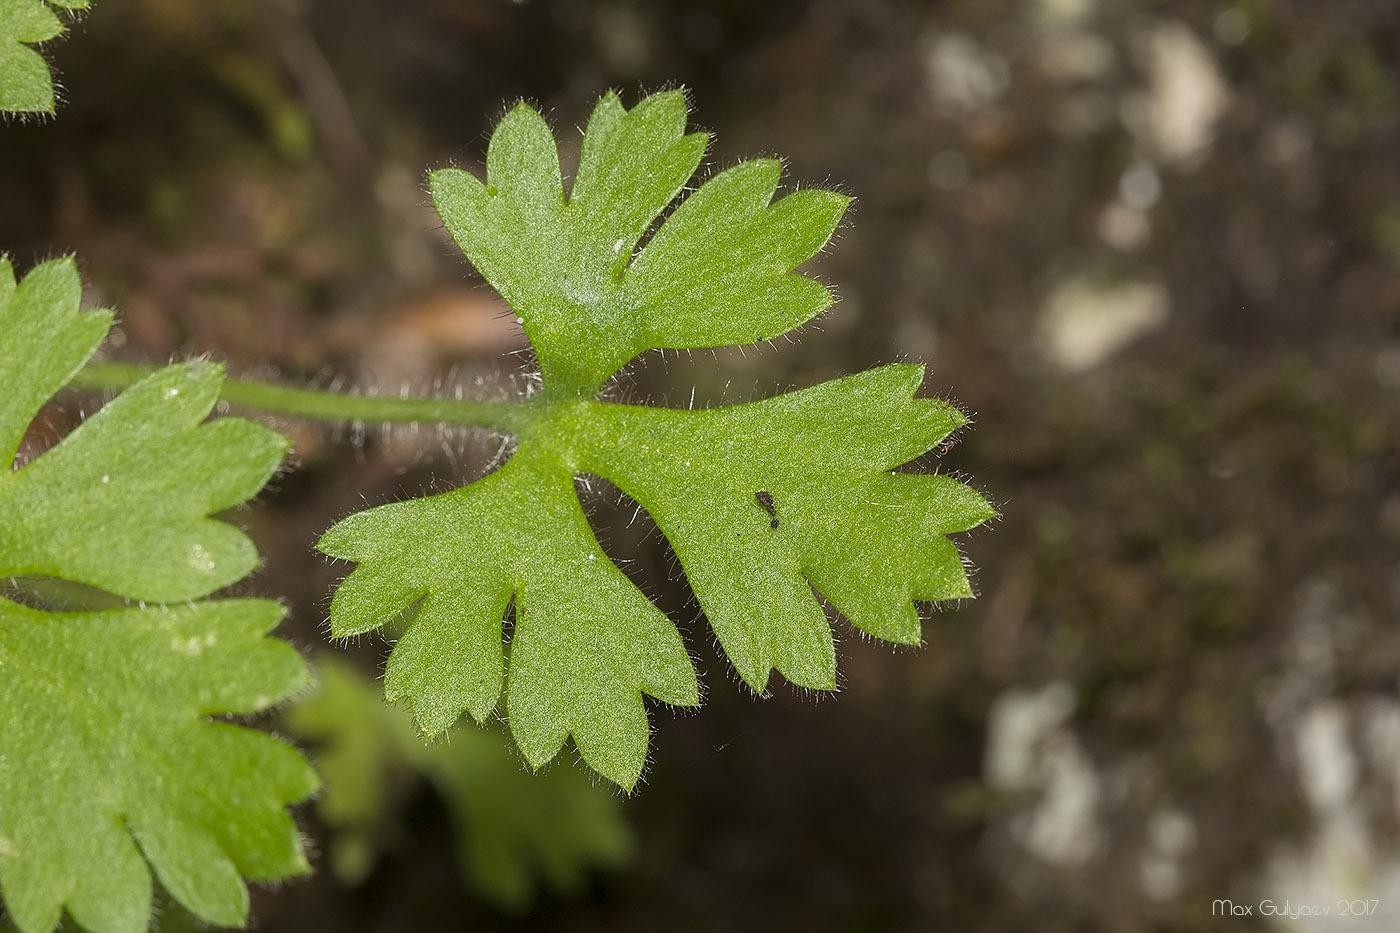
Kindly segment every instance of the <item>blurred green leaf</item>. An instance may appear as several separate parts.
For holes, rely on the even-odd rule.
[[[355,884],[370,871],[376,853],[389,833],[395,806],[410,791],[413,774],[430,780],[452,813],[463,876],[475,889],[505,911],[528,909],[541,887],[566,896],[578,892],[593,869],[619,866],[629,858],[633,838],[616,799],[576,770],[561,765],[533,777],[499,732],[465,725],[426,745],[406,711],[383,704],[374,685],[343,662],[327,657],[318,666],[318,690],[289,708],[284,719],[292,732],[315,745],[314,757],[327,785],[316,806],[333,833],[329,855],[335,873],[343,882]]]

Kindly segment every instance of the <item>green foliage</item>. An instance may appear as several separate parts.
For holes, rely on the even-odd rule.
[[[209,922],[231,926],[246,921],[249,898],[242,878],[267,881],[307,870],[298,833],[283,807],[312,793],[317,779],[294,749],[254,731],[208,717],[264,711],[308,683],[305,665],[292,648],[265,635],[283,616],[280,605],[261,600],[183,601],[198,599],[248,573],[258,558],[244,534],[208,514],[239,504],[258,490],[281,461],[287,442],[267,428],[237,418],[204,422],[223,382],[220,366],[200,362],[164,368],[132,387],[45,453],[0,476],[0,575],[39,574],[96,586],[120,598],[185,604],[84,612],[46,612],[0,599],[0,894],[13,921],[26,933],[54,928],[64,909],[91,930],[134,931],[146,928],[152,897],[151,870],[175,899]],[[43,263],[16,285],[9,261],[0,258],[0,367],[6,390],[0,402],[0,453],[9,465],[40,406],[81,366],[107,333],[110,312],[79,312],[80,282],[71,258]]]
[[[560,894],[577,893],[592,867],[615,867],[627,859],[633,841],[616,799],[592,784],[582,772],[559,766],[539,776],[528,773],[503,737],[492,731],[468,728],[455,730],[439,742],[424,744],[405,711],[383,704],[378,689],[346,663],[327,657],[317,667],[318,690],[289,708],[285,720],[292,731],[313,744],[315,759],[327,785],[316,804],[323,821],[335,831],[329,853],[334,870],[347,884],[359,881],[369,870],[395,805],[412,788],[412,774],[429,779],[448,806],[454,820],[463,875],[479,892],[503,909],[515,912],[529,907],[540,884]]]
[[[48,930],[55,925],[65,904],[76,920],[90,929],[142,930],[148,922],[152,882],[142,852],[172,896],[207,921],[230,926],[245,922],[249,898],[240,875],[260,881],[307,871],[296,829],[282,807],[311,793],[317,782],[295,750],[249,729],[207,720],[209,714],[258,712],[306,683],[304,664],[291,646],[262,636],[282,618],[282,607],[269,601],[229,600],[180,607],[51,614],[0,601],[0,669],[0,708],[5,711],[4,766],[0,771],[0,879],[7,907],[21,930]]]
[[[497,708],[503,674],[511,731],[531,766],[547,763],[569,737],[592,768],[629,790],[644,770],[649,730],[642,694],[676,705],[698,704],[697,677],[677,630],[606,557],[590,530],[573,486],[580,473],[604,476],[646,507],[671,542],[718,639],[746,683],[761,692],[773,669],[802,687],[835,688],[835,654],[829,625],[812,586],[866,633],[906,644],[920,640],[914,601],[971,595],[958,552],[943,535],[971,528],[995,514],[982,498],[952,479],[889,472],[932,448],[967,420],[946,402],[914,397],[923,376],[918,366],[892,366],[751,404],[696,411],[610,404],[596,398],[607,377],[648,348],[695,348],[771,339],[807,321],[832,303],[824,286],[791,270],[820,250],[835,229],[848,200],[830,191],[799,191],[774,201],[780,166],[769,159],[746,162],[710,178],[667,217],[639,253],[635,247],[697,168],[707,138],[685,132],[686,108],[678,91],[650,96],[628,112],[612,93],[600,101],[586,129],[576,181],[566,198],[555,141],[540,115],[523,104],[506,114],[490,140],[484,182],[456,168],[431,173],[434,205],[469,259],[513,306],[537,352],[544,385],[513,458],[497,472],[450,493],[381,506],[338,522],[318,544],[325,553],[360,563],[335,594],[330,621],[337,637],[370,631],[414,606],[418,612],[387,662],[385,697],[407,700],[426,734],[442,732],[465,711],[482,721]],[[501,623],[513,599],[516,617],[506,660]]]
[[[959,553],[947,537],[994,516],[983,497],[951,478],[896,472],[967,423],[947,401],[917,397],[923,368],[893,365],[747,404],[697,411],[615,404],[601,398],[607,380],[639,353],[769,341],[830,307],[826,286],[796,271],[831,239],[849,201],[833,191],[799,191],[777,198],[781,164],[754,159],[714,175],[661,219],[697,170],[709,137],[687,132],[684,98],[669,91],[626,110],[613,93],[601,99],[585,131],[578,170],[567,194],[555,140],[539,114],[522,104],[504,118],[491,138],[484,181],[454,168],[431,173],[434,204],[464,253],[513,306],[538,355],[543,391],[520,404],[388,400],[416,419],[450,417],[512,429],[520,442],[506,466],[464,488],[355,513],[319,541],[324,553],[359,564],[336,591],[330,617],[336,637],[369,632],[402,617],[407,623],[387,662],[385,698],[406,701],[418,730],[345,666],[327,664],[321,691],[292,709],[287,723],[317,744],[330,785],[319,809],[337,833],[331,857],[348,880],[367,872],[391,806],[415,773],[431,780],[454,813],[464,869],[483,894],[509,910],[527,906],[539,884],[567,893],[596,865],[619,864],[631,846],[615,800],[566,767],[532,780],[493,732],[465,728],[434,744],[466,712],[484,723],[504,700],[510,731],[531,768],[542,768],[570,739],[591,768],[630,791],[645,768],[650,729],[643,696],[686,707],[701,699],[695,668],[675,625],[620,571],[596,541],[574,488],[579,476],[603,476],[645,507],[671,542],[720,645],[750,688],[764,691],[774,671],[802,688],[835,689],[837,663],[825,602],[864,632],[895,643],[918,643],[922,625],[914,602],[972,595]],[[246,881],[284,878],[308,867],[287,808],[319,783],[297,752],[264,734],[210,718],[262,712],[307,685],[306,665],[288,645],[268,637],[283,611],[266,600],[204,600],[254,569],[259,556],[244,533],[213,516],[253,497],[285,456],[285,439],[241,418],[206,419],[224,386],[221,367],[199,360],[134,378],[131,366],[107,371],[130,387],[46,452],[30,458],[24,439],[37,413],[86,363],[112,324],[108,311],[80,312],[81,286],[71,259],[40,264],[19,283],[0,257],[0,455],[15,467],[0,473],[0,576],[30,579],[31,606],[0,598],[0,895],[22,933],[53,929],[65,912],[91,930],[137,931],[147,924],[155,881],[204,922],[241,925],[248,915]],[[48,69],[28,44],[56,36],[62,24],[41,0],[0,0],[0,107],[53,109]],[[315,417],[360,418],[363,401],[246,384],[238,397],[264,408]]]
[[[507,114],[490,139],[485,183],[458,169],[442,169],[430,175],[435,206],[464,253],[520,315],[538,357],[546,386],[590,394],[632,357],[648,349],[708,347],[771,340],[814,316],[833,303],[828,290],[813,279],[787,273],[820,250],[837,225],[850,199],[830,191],[799,191],[772,204],[781,166],[771,158],[745,162],[713,178],[681,205],[635,258],[635,245],[696,171],[708,141],[706,133],[685,134],[686,105],[679,91],[650,96],[628,112],[611,92],[600,101],[589,122],[572,191],[566,201],[555,140],[540,114],[522,103]]]
[[[53,113],[55,106],[54,85],[47,62],[31,45],[53,39],[64,31],[63,23],[50,7],[55,6],[70,12],[89,9],[89,0],[27,0],[0,0],[0,111]]]

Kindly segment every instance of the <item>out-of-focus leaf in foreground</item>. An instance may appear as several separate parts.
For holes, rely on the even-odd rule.
[[[542,775],[530,775],[506,738],[494,730],[459,728],[426,745],[407,711],[383,704],[376,686],[345,663],[327,657],[317,667],[318,690],[289,707],[284,718],[291,731],[313,745],[313,755],[326,784],[316,808],[333,834],[328,855],[339,879],[354,884],[368,873],[380,848],[391,843],[394,809],[413,788],[415,775],[428,779],[450,809],[455,827],[461,869],[467,882],[504,911],[527,909],[541,887],[565,896],[578,892],[593,869],[618,867],[628,859],[633,841],[617,799],[577,770],[559,764]]]

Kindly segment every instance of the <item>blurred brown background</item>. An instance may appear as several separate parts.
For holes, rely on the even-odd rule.
[[[715,132],[709,171],[753,154],[783,154],[792,183],[835,185],[859,198],[834,246],[815,266],[844,299],[789,346],[632,364],[627,396],[737,401],[897,359],[929,363],[929,391],[954,395],[978,421],[943,461],[1002,504],[1005,519],[963,541],[981,598],[929,616],[923,650],[891,650],[837,624],[845,689],[820,703],[778,684],[761,703],[738,684],[696,616],[665,545],[600,493],[595,521],[679,623],[701,664],[709,702],[697,715],[654,709],[653,766],[625,812],[637,839],[630,867],[602,872],[574,899],[547,895],[525,914],[501,914],[460,879],[441,800],[424,784],[396,807],[397,830],[361,885],[345,887],[328,871],[254,895],[258,930],[1018,930],[1400,930],[1400,632],[1400,8],[1390,0],[1032,0],[748,2],[105,0],[50,52],[65,91],[58,118],[0,127],[0,242],[22,268],[54,252],[77,251],[95,302],[116,306],[123,323],[114,356],[155,361],[208,352],[245,376],[380,390],[498,392],[527,368],[517,327],[443,234],[424,193],[423,171],[450,162],[478,168],[492,122],[518,98],[536,101],[563,137],[566,162],[596,96],[687,86],[698,125]],[[311,551],[318,534],[350,509],[478,476],[497,445],[485,437],[280,425],[296,438],[298,462],[245,517],[268,560],[251,589],[289,600],[288,638],[321,651],[327,594],[341,572]],[[1211,918],[1213,899],[1329,906],[1323,919]],[[1378,899],[1369,917],[1338,918],[1338,899]],[[384,642],[348,647],[366,672],[383,660]],[[316,848],[326,831],[309,805],[299,812]]]

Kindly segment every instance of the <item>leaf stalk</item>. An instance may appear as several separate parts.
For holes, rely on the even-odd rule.
[[[415,422],[479,427],[519,434],[535,419],[541,406],[537,401],[470,400],[356,395],[334,391],[283,386],[272,383],[238,378],[226,378],[220,392],[220,399],[235,407],[271,415],[343,423],[361,422],[407,424]],[[118,390],[127,388],[161,367],[147,365],[106,362],[89,364],[75,376],[70,385],[81,389]]]

